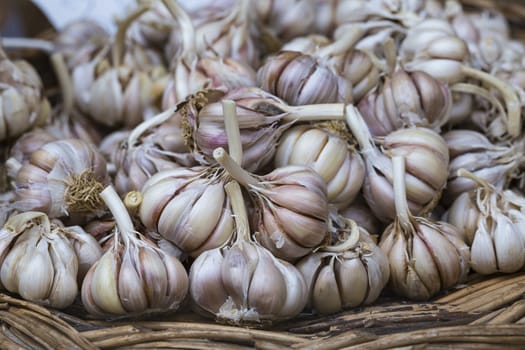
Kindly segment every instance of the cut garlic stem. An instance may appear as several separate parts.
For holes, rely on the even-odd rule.
[[[118,21],[118,28],[114,40],[111,51],[112,58],[112,62],[114,67],[119,67],[123,58],[125,42],[125,38],[126,32],[128,28],[133,22],[133,21],[139,17],[149,9],[149,5],[145,5],[138,8],[132,12],[122,20]]]
[[[181,37],[180,40],[181,40],[182,52],[178,58],[182,60],[186,63],[190,64],[193,59],[196,57],[195,28],[189,16],[183,8],[179,5],[177,1],[169,0],[161,0],[170,13],[178,23],[180,28],[179,33]],[[173,61],[176,62],[177,60]]]
[[[518,96],[512,87],[512,86],[500,79],[492,75],[477,69],[475,69],[461,64],[461,72],[466,76],[476,79],[493,87],[500,91],[505,102],[507,110],[507,130],[510,136],[516,137],[521,134],[521,108]]]
[[[73,88],[73,84],[63,57],[62,53],[53,53],[50,58],[57,77],[62,95],[63,104],[62,113],[68,116],[72,113],[74,101]]]
[[[346,220],[350,226],[351,230],[350,235],[345,241],[339,244],[331,246],[324,246],[319,249],[319,251],[326,252],[339,253],[347,251],[355,247],[358,242],[359,242],[360,234],[359,228],[357,224],[354,220]]]
[[[227,195],[230,200],[233,215],[236,227],[236,233],[235,242],[248,241],[250,240],[250,231],[246,206],[244,200],[241,189],[237,181],[234,180],[227,183],[224,187]]]
[[[50,54],[54,52],[56,48],[53,42],[47,40],[41,39],[29,38],[7,37],[1,38],[1,43],[3,48],[12,49],[34,49],[42,51]]]
[[[467,83],[456,83],[450,86],[451,91],[456,92],[473,94],[474,95],[480,96],[486,99],[491,103],[495,105],[501,115],[505,116],[506,114],[505,110],[503,106],[497,98],[486,89],[479,86]]]
[[[231,177],[237,181],[242,185],[248,187],[254,186],[259,187],[260,185],[258,180],[251,174],[247,171],[242,168],[239,164],[235,162],[229,154],[221,147],[217,147],[213,152],[213,156],[216,161],[228,172]]]
[[[105,188],[100,194],[100,196],[112,214],[114,218],[119,231],[124,239],[127,240],[130,233],[135,231],[132,221],[126,207],[113,187],[110,185]]]
[[[129,191],[124,198],[124,204],[126,207],[129,213],[133,214],[137,212],[138,209],[142,203],[143,199],[143,196],[141,192],[137,191]]]
[[[393,176],[394,204],[395,205],[396,215],[398,222],[400,223],[404,230],[409,231],[411,227],[410,213],[407,200],[405,177],[405,157],[401,156],[392,156]]]
[[[287,113],[283,118],[284,122],[293,121],[310,121],[333,120],[345,120],[345,103],[328,103],[326,104],[316,104],[297,106],[291,106],[284,104],[280,104],[277,106]]]
[[[238,165],[242,163],[243,152],[240,132],[236,110],[236,105],[234,101],[230,100],[223,100],[222,103],[223,112],[225,127],[226,134],[228,141],[228,150],[231,157]]]

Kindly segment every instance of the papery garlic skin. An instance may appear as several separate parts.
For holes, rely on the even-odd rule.
[[[97,193],[109,180],[105,159],[93,145],[77,139],[64,139],[45,144],[37,151],[33,152],[28,163],[23,165],[17,173],[16,182],[16,198],[15,207],[22,211],[35,210],[46,212],[50,217],[55,218],[71,215],[77,215],[81,218],[99,214],[104,211]]]
[[[327,184],[327,196],[329,203],[339,208],[346,207],[354,200],[361,188],[364,180],[365,172],[364,162],[356,150],[342,137],[338,136],[336,132],[330,132],[330,124],[325,128],[307,125],[298,125],[289,129],[281,136],[274,160],[275,167],[280,167],[288,165],[300,165],[311,166],[316,172],[320,174]]]

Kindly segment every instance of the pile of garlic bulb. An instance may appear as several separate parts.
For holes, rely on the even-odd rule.
[[[525,268],[525,140],[521,117],[525,106],[524,43],[512,39],[506,19],[493,10],[466,11],[458,0],[340,0],[257,1],[254,7],[249,0],[137,0],[135,7],[122,12],[114,36],[92,21],[75,21],[58,33],[53,41],[39,43],[52,62],[59,89],[50,89],[28,62],[10,56],[10,45],[29,48],[36,42],[12,37],[0,51],[0,140],[2,147],[0,210],[0,288],[54,309],[81,303],[90,317],[114,319],[188,310],[231,324],[266,324],[293,318],[303,313],[328,314],[376,302],[383,293],[396,293],[400,299],[429,300],[467,280],[471,271],[485,275],[516,272]]]

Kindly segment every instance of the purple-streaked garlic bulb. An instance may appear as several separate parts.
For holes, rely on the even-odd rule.
[[[473,270],[478,273],[486,275],[499,272],[512,273],[521,270],[525,265],[525,238],[522,227],[525,223],[525,199],[522,194],[508,189],[504,190],[498,189],[489,183],[466,170],[461,168],[458,175],[466,177],[477,183],[478,187],[468,192],[464,192],[456,198],[449,208],[446,215],[447,221],[462,230],[470,247],[471,253],[470,263]]]
[[[241,164],[248,171],[256,172],[262,169],[271,162],[275,153],[278,139],[287,127],[291,126],[292,122],[317,120],[344,119],[344,104],[309,105],[303,106],[289,106],[276,96],[254,87],[235,89],[226,94],[213,90],[200,92],[189,98],[179,109],[180,121],[185,141],[194,157],[200,164],[214,164],[213,151],[218,147],[227,147],[227,136],[224,125],[224,117],[221,100],[231,100],[235,102],[235,109],[240,130],[243,153]]]
[[[430,211],[438,204],[442,191],[446,184],[448,174],[449,154],[447,144],[441,135],[431,129],[420,127],[407,128],[394,131],[383,137],[372,138],[367,125],[355,106],[347,105],[347,120],[352,134],[356,139],[365,162],[366,172],[363,189],[363,195],[375,216],[385,223],[391,221],[396,215],[394,200],[392,156],[404,156],[406,160],[406,184],[408,205],[413,215],[419,215]]]
[[[324,123],[310,125],[306,124],[294,126],[289,129],[281,136],[274,159],[275,168],[291,165],[300,165],[311,166],[325,181],[327,185],[327,196],[329,203],[341,208],[349,206],[361,189],[365,174],[365,167],[362,157],[351,143],[349,134],[343,122],[335,123]]]
[[[450,90],[446,84],[421,71],[408,72],[400,69],[388,76],[357,104],[358,108],[374,136],[384,136],[391,132],[403,127],[418,126],[424,126],[429,127],[439,132],[440,128],[448,121],[452,105],[452,96]]]
[[[396,156],[392,159],[394,171],[394,182],[396,217],[381,235],[379,246],[387,256],[390,266],[390,287],[395,293],[413,300],[427,300],[442,290],[445,290],[454,286],[465,279],[469,270],[470,253],[469,248],[462,236],[462,231],[451,224],[441,221],[435,221],[425,217],[412,215],[408,206],[405,182],[405,158],[401,156]]]
[[[321,314],[334,313],[345,309],[373,303],[379,296],[389,279],[390,271],[389,263],[384,252],[377,246],[366,231],[361,228],[353,221],[339,217],[334,220],[333,231],[334,238],[328,243],[315,252],[309,254],[297,262],[296,266],[304,277],[308,287],[309,298],[307,308]]]
[[[254,324],[265,323],[293,318],[302,311],[307,301],[307,286],[301,274],[291,263],[278,259],[269,251],[252,240],[247,212],[240,186],[234,180],[226,184],[226,190],[232,204],[235,221],[235,238],[230,244],[204,252],[193,263],[190,269],[190,294],[194,308],[202,313],[219,321],[237,324]]]
[[[20,211],[36,210],[45,212],[51,218],[57,218],[69,216],[72,220],[79,220],[83,222],[90,217],[97,216],[103,213],[105,208],[98,194],[109,181],[105,159],[94,145],[78,139],[65,139],[46,143],[39,149],[32,153],[27,163],[21,164],[16,173],[16,201],[13,205]]]
[[[523,140],[512,143],[493,144],[484,134],[473,130],[461,129],[455,129],[444,133],[443,137],[447,143],[449,150],[450,157],[449,172],[447,184],[443,194],[443,202],[449,204],[462,193],[471,191],[478,187],[477,183],[471,179],[457,174],[458,170],[462,168],[467,170],[472,173],[477,177],[489,183],[499,189],[506,188],[512,179],[518,177],[519,169],[523,162],[523,157],[522,153],[523,145]]]
[[[136,316],[151,313],[175,312],[183,302],[188,292],[189,284],[188,275],[182,263],[175,257],[167,254],[135,230],[131,218],[119,196],[112,187],[108,186],[101,192],[101,196],[113,215],[117,224],[111,246],[88,271],[82,283],[81,292],[82,302],[89,314],[98,317]]]
[[[276,257],[291,261],[301,257],[312,251],[325,239],[328,226],[328,204],[326,190],[326,184],[320,175],[310,167],[290,165],[278,168],[263,176],[256,176],[243,169],[223,148],[217,148],[214,153],[215,159],[227,172],[234,179],[247,189],[253,203],[252,227],[255,231],[255,239],[263,246],[272,252]]]

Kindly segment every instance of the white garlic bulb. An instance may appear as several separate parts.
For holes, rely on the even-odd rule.
[[[389,280],[389,264],[385,254],[373,241],[367,232],[361,228],[353,221],[339,217],[334,220],[334,242],[327,245],[299,260],[296,266],[304,276],[309,290],[309,300],[306,307],[320,313],[333,313],[348,308],[370,304],[376,300]],[[342,241],[337,243],[337,239]]]
[[[459,282],[465,279],[469,270],[470,253],[469,248],[462,238],[461,231],[451,224],[419,216],[413,216],[410,212],[406,199],[405,180],[405,160],[403,156],[396,156],[392,158],[394,173],[394,182],[396,217],[393,222],[387,227],[381,236],[379,246],[387,255],[390,265],[390,287],[398,294],[414,300],[426,300],[442,290],[450,288]]]
[[[347,139],[349,135],[345,129],[341,130],[341,124],[332,123],[319,125],[298,125],[290,128],[280,138],[274,162],[276,168],[288,165],[300,165],[311,166],[325,181],[327,185],[327,194],[329,203],[339,208],[346,207],[354,200],[361,188],[364,180],[365,172],[364,163],[360,155]]]
[[[117,227],[112,245],[88,271],[83,281],[81,291],[82,303],[89,313],[99,317],[123,316],[157,312],[172,312],[177,310],[183,301],[188,291],[188,274],[178,259],[167,254],[134,230],[132,221],[123,203],[113,188],[109,186],[100,194],[114,216],[117,223]]]
[[[17,293],[23,298],[41,304],[56,308],[63,308],[72,304],[78,293],[77,277],[78,267],[78,259],[74,249],[69,240],[58,227],[52,227],[46,214],[41,212],[29,211],[24,213],[13,215],[0,231],[1,253],[0,279],[2,286],[10,292]]]
[[[473,270],[482,274],[492,274],[498,272],[511,273],[521,270],[525,264],[525,236],[522,228],[525,222],[525,198],[520,194],[511,190],[501,190],[482,179],[464,169],[460,169],[457,175],[466,177],[477,183],[478,187],[468,192],[463,193],[457,197],[450,207],[446,216],[448,221],[462,230],[471,249],[471,265]]]
[[[232,203],[236,226],[236,237],[233,243],[222,248],[217,248],[204,252],[195,260],[190,269],[190,294],[195,307],[200,311],[221,321],[238,324],[253,323],[258,323],[292,318],[301,312],[307,302],[307,291],[305,282],[301,274],[292,264],[275,258],[269,251],[255,243],[250,236],[249,226],[246,209],[240,187],[237,182],[233,181],[226,185],[226,190]]]
[[[31,154],[29,161],[21,166],[16,175],[16,193],[17,199],[14,205],[19,211],[36,210],[45,212],[52,218],[69,216],[82,222],[87,218],[99,215],[104,212],[103,204],[99,197],[99,192],[104,188],[104,184],[109,181],[106,165],[106,161],[94,145],[78,139],[65,139],[47,143]]]

